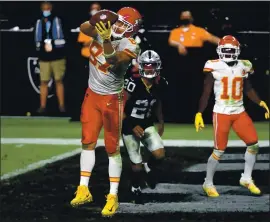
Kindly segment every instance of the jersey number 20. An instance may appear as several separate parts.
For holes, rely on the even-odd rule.
[[[223,77],[221,81],[222,81],[223,85],[223,93],[221,95],[221,99],[226,100],[230,99],[230,95],[228,94],[231,94],[231,98],[235,100],[240,100],[242,98],[243,90],[243,79],[240,77],[236,77],[232,79],[232,91],[230,92],[228,92],[228,85],[229,81],[228,77]],[[237,93],[237,89],[239,90]]]

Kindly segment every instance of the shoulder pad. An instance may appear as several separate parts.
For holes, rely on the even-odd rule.
[[[252,74],[254,71],[252,63],[248,60],[239,60],[242,64],[244,67],[244,69],[247,73]]]
[[[204,69],[203,67],[203,72],[208,73],[214,71],[220,64],[220,60],[218,59],[214,60],[208,60],[205,64]]]

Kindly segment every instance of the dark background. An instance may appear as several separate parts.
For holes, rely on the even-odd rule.
[[[169,90],[164,93],[165,99],[164,104],[165,122],[186,122],[191,123],[197,110],[198,101],[202,89],[203,79],[202,69],[206,60],[217,58],[215,46],[208,44],[202,49],[189,50],[188,57],[178,56],[177,50],[168,46],[169,32],[164,30],[170,30],[178,25],[180,11],[187,9],[191,10],[195,19],[194,24],[207,28],[209,32],[220,37],[225,34],[232,34],[236,36],[242,45],[242,50],[240,58],[251,60],[255,69],[255,75],[250,78],[254,87],[263,100],[269,101],[269,61],[269,2],[170,2],[100,2],[103,8],[107,8],[116,11],[123,6],[129,6],[137,8],[144,17],[144,27],[147,31],[145,35],[154,50],[160,54],[163,62],[163,70],[162,74],[169,82]],[[29,112],[33,113],[39,107],[39,95],[34,90],[29,80],[27,68],[27,58],[36,56],[33,32],[12,32],[3,30],[18,26],[22,29],[28,29],[34,26],[37,19],[41,16],[40,7],[40,2],[0,2],[0,17],[9,21],[0,23],[2,31],[0,32],[1,48],[1,115],[11,115],[22,116]],[[87,85],[87,73],[82,70],[83,63],[80,54],[80,46],[77,42],[78,33],[69,31],[76,28],[88,18],[89,5],[93,2],[79,2],[53,2],[55,14],[61,18],[64,26],[67,43],[67,70],[65,78],[66,93],[67,115],[70,116],[79,111],[84,89]],[[246,107],[250,115],[256,121],[264,119],[263,110],[250,101],[246,101]],[[57,115],[57,104],[56,97],[54,96],[48,100],[49,115]],[[207,123],[211,121],[211,116],[213,101],[213,96],[204,115]],[[242,31],[263,31],[267,33],[238,33]],[[223,28],[227,25],[231,25],[231,28]]]

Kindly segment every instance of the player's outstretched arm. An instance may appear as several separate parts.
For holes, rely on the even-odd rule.
[[[200,129],[204,128],[204,122],[202,117],[202,113],[203,113],[208,104],[208,101],[211,94],[213,85],[214,83],[214,79],[212,73],[208,72],[205,77],[204,82],[204,86],[203,93],[200,99],[199,104],[199,108],[197,113],[195,117],[195,126],[197,133]]]
[[[245,79],[244,82],[244,91],[246,95],[247,95],[250,100],[264,108],[266,110],[265,114],[265,118],[268,119],[269,119],[269,109],[266,103],[260,99],[255,90],[253,89],[251,84],[249,80],[247,79]]]
[[[80,26],[80,31],[84,34],[91,37],[95,37],[97,36],[97,32],[94,26],[93,26],[88,22],[90,21],[87,21],[83,23]]]
[[[162,136],[164,132],[164,122],[162,108],[162,104],[161,100],[158,100],[156,110],[155,108],[155,113],[158,120],[158,132],[160,136]]]

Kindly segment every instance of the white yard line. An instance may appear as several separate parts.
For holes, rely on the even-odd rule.
[[[240,186],[223,186],[218,185],[217,188],[220,194],[220,198],[207,198],[203,193],[202,189],[202,185],[186,184],[179,184],[161,183],[157,185],[155,189],[151,189],[147,188],[142,191],[146,196],[150,194],[159,196],[164,195],[164,201],[168,194],[174,195],[178,194],[187,195],[191,201],[183,201],[183,196],[179,197],[179,202],[149,202],[142,205],[138,205],[130,203],[120,203],[118,213],[123,214],[143,214],[164,213],[187,212],[199,213],[220,212],[269,212],[269,194],[266,194],[259,197],[254,197],[246,194],[248,191],[244,188]],[[234,194],[227,194],[234,191]]]
[[[202,193],[202,185],[187,184],[183,184],[179,183],[180,184],[162,183],[158,183],[160,184],[157,184],[155,189],[153,189],[147,188],[142,190],[142,193],[151,194],[198,194]],[[244,188],[240,187],[241,186],[234,186],[218,185],[217,188],[220,194],[227,193],[225,192],[232,191],[238,191]]]
[[[261,197],[256,197],[250,196],[246,194],[247,190],[240,186],[223,186],[218,185],[217,188],[220,194],[220,198],[207,198],[203,193],[202,189],[202,185],[186,184],[179,184],[161,183],[156,185],[156,189],[151,189],[147,188],[142,191],[145,195],[153,194],[158,196],[169,194],[173,195],[177,194],[188,195],[188,199],[191,199],[192,201],[182,201],[183,196],[179,197],[180,198],[179,202],[149,202],[142,205],[138,205],[130,203],[120,203],[118,213],[121,214],[143,214],[164,213],[187,212],[199,213],[220,212],[269,212],[269,194],[262,195]],[[237,192],[234,194],[227,194],[230,192]],[[163,197],[166,199],[166,196]]]
[[[219,163],[219,164],[216,171],[236,171],[243,170],[244,168],[244,163]],[[196,164],[187,168],[182,171],[184,172],[205,172],[207,164],[205,163],[201,163],[203,164]],[[256,163],[254,167],[254,170],[269,170],[269,163]]]
[[[120,203],[119,205],[118,214],[146,214],[169,213],[177,213],[186,212],[199,213],[222,212],[227,212],[225,213],[234,212],[269,212],[269,195],[264,195],[259,198],[250,196],[234,195],[222,195],[224,196],[214,199],[210,199],[206,197],[201,201],[177,202],[155,202],[145,203],[144,205],[128,203]]]
[[[76,155],[80,153],[81,152],[81,148],[78,148],[72,151],[66,152],[62,154],[54,156],[50,158],[33,163],[23,168],[17,169],[9,173],[4,174],[0,179],[1,181],[3,180],[10,179],[17,176],[40,168],[45,166],[45,165],[53,163]],[[98,140],[97,146],[103,146],[101,145]]]
[[[79,148],[72,151],[67,152],[56,156],[54,156],[48,159],[43,160],[30,164],[27,166],[23,168],[15,170],[2,176],[1,175],[1,180],[4,180],[9,179],[14,177],[28,172],[33,170],[38,169],[48,164],[68,158],[77,154],[81,152],[81,148]]]
[[[49,138],[1,138],[1,144],[40,144],[61,145],[80,145],[81,143],[80,139],[69,139]],[[208,147],[213,147],[213,141],[211,140],[163,140],[163,142],[165,146],[176,147],[205,147],[210,148]],[[246,147],[246,145],[240,140],[232,140],[228,142],[228,147]],[[260,147],[269,147],[269,141],[267,140],[261,140],[259,141]],[[104,140],[99,138],[98,142],[100,146],[104,146]],[[123,146],[123,143],[121,139],[120,145]]]
[[[42,144],[42,145],[46,144],[55,145],[80,145],[80,139],[70,139],[48,138],[1,138],[1,144],[34,144],[38,145]],[[65,159],[72,156],[79,154],[82,148],[78,148],[78,149],[64,153],[60,155],[54,156],[48,159],[39,161],[31,164],[23,168],[11,172],[1,176],[1,180],[9,179],[21,174],[27,173],[28,172],[42,167],[48,164]],[[167,146],[182,148],[185,147],[203,147],[207,148],[212,147],[213,141],[208,140],[202,141],[204,140],[164,140],[164,145]],[[237,170],[243,168],[243,164],[239,163],[231,163],[224,166],[220,166],[221,170],[233,170],[233,169]],[[190,172],[203,172],[206,168],[206,164],[197,164],[184,170]],[[259,167],[261,169],[269,169],[269,163],[258,163],[255,165],[255,169]],[[228,144],[232,146],[244,147],[242,141],[235,140]],[[231,159],[240,158],[237,154],[231,154],[227,158],[225,153],[225,159]],[[263,146],[268,147],[269,145],[269,141],[260,141],[260,146],[263,147]],[[104,139],[99,139],[96,146],[104,146]],[[263,160],[268,157],[262,157]],[[120,145],[123,146],[122,140]],[[221,165],[225,163],[221,163]]]
[[[233,154],[227,153],[226,155],[226,153],[222,155],[221,160],[244,160],[244,155],[245,155],[244,153],[240,154],[236,153],[238,154]],[[269,154],[260,154],[260,152],[257,156],[257,161],[258,161],[268,160],[269,162],[269,156],[270,158]]]

